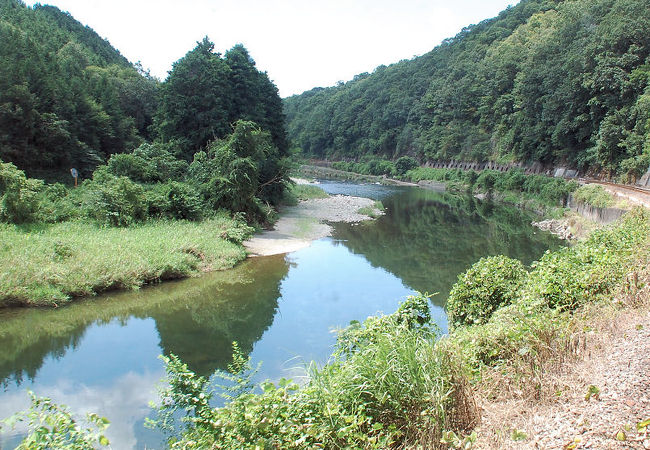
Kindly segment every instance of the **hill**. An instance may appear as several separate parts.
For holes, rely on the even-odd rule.
[[[403,155],[417,156],[421,161],[442,160],[561,163],[583,170],[603,171],[632,179],[641,175],[650,164],[650,44],[650,10],[647,0],[523,0],[492,18],[466,28],[425,55],[358,75],[351,81],[334,87],[318,88],[284,100],[289,138],[309,156],[336,159],[356,159],[369,156],[396,158]]]
[[[36,5],[31,9],[19,0],[0,0],[0,57],[3,63],[0,67],[0,160],[12,162],[32,175],[74,166],[88,172],[109,155],[132,149],[149,137],[149,130],[156,105],[157,81],[132,64],[89,27],[83,26],[70,15],[52,6]]]

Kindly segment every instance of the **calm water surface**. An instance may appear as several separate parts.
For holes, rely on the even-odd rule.
[[[113,448],[160,448],[160,435],[143,427],[144,418],[151,414],[147,402],[156,399],[156,387],[165,372],[158,355],[174,353],[201,375],[209,376],[219,369],[225,369],[229,361],[231,341],[236,340],[255,363],[263,362],[258,379],[300,378],[308,361],[326,362],[331,352],[336,329],[379,312],[392,313],[401,300],[417,291],[439,293],[432,298],[433,318],[446,331],[444,301],[458,274],[485,255],[505,254],[529,263],[540,257],[545,250],[561,245],[554,237],[530,227],[531,215],[514,208],[496,206],[466,198],[418,189],[322,182],[321,186],[328,192],[370,197],[382,201],[388,214],[373,222],[336,225],[334,236],[314,242],[311,247],[286,255],[250,259],[232,270],[177,282],[171,282],[133,292],[113,294],[79,302],[56,310],[13,309],[0,312],[0,419],[28,406],[27,389],[70,406],[77,415],[92,410],[112,420],[107,433]],[[17,433],[0,435],[0,448],[11,448],[21,439]]]

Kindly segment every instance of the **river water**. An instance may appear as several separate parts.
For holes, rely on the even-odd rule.
[[[232,341],[237,341],[244,352],[251,355],[253,364],[262,363],[258,380],[286,377],[300,381],[310,360],[323,365],[331,354],[336,329],[379,312],[392,313],[403,299],[417,291],[439,294],[432,297],[432,317],[444,332],[447,328],[444,301],[458,275],[483,256],[503,254],[531,263],[547,250],[562,245],[556,238],[531,226],[532,215],[519,209],[417,188],[323,182],[321,186],[330,193],[366,196],[383,202],[387,213],[376,221],[359,224],[336,224],[333,236],[319,240],[308,248],[289,254],[249,259],[232,270],[146,288],[134,292],[116,293],[78,302],[55,310],[18,309],[0,310],[0,419],[28,406],[27,389],[69,406],[79,417],[86,412],[96,412],[112,421],[107,433],[113,448],[161,448],[161,435],[143,426],[145,418],[152,415],[147,403],[157,398],[156,389],[165,371],[158,355],[175,353],[197,374],[209,376],[229,363]],[[0,434],[0,448],[13,448],[20,439],[19,431]]]

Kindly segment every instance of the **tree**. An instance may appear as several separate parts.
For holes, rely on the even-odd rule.
[[[214,44],[206,37],[183,57],[175,63],[166,81],[161,86],[160,104],[156,113],[155,122],[159,138],[164,142],[177,141],[179,156],[189,161],[196,152],[204,148],[212,140],[225,137],[228,133],[233,101],[233,93],[229,78],[231,70],[214,50]]]

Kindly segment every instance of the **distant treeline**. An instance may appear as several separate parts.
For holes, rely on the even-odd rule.
[[[355,159],[369,155],[393,159],[407,154],[423,160],[444,160],[560,163],[584,170],[600,171],[632,180],[647,170],[650,162],[650,8],[645,0],[523,0],[494,18],[466,28],[425,55],[358,75],[352,81],[329,88],[319,88],[285,99],[289,138],[308,155],[320,158]]]
[[[287,150],[282,104],[275,87],[266,74],[258,71],[253,60],[242,45],[235,46],[223,56],[214,52],[214,45],[206,38],[175,64],[166,81],[162,82],[152,77],[138,64],[132,64],[89,27],[85,27],[68,14],[54,7],[37,5],[31,9],[19,0],[0,0],[0,137],[0,159],[14,164],[31,176],[54,178],[56,173],[65,173],[74,166],[86,177],[113,154],[129,152],[144,143],[153,141],[168,145],[167,149],[177,158],[191,162],[195,152],[206,149],[209,142],[230,135],[237,120],[253,121],[263,130],[270,133],[273,143],[283,155]]]

